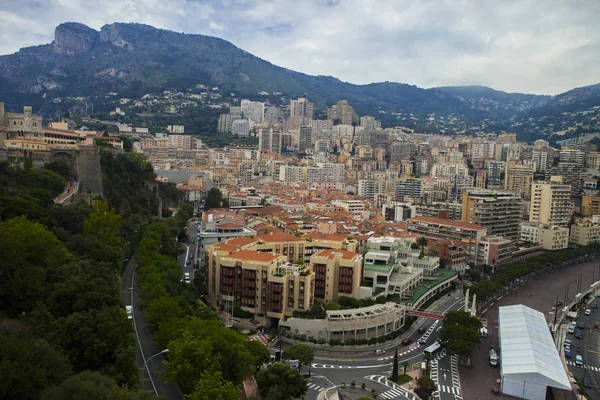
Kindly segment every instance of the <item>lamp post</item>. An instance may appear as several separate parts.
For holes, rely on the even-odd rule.
[[[145,361],[145,367],[142,371],[142,390],[145,390],[145,375],[144,370],[148,369],[148,362],[153,358],[161,354],[164,354],[169,352],[169,348],[155,354],[146,360]],[[154,386],[153,382],[152,382],[155,393],[158,398],[158,394],[156,389]],[[150,379],[152,380],[151,375],[149,370],[148,370]]]

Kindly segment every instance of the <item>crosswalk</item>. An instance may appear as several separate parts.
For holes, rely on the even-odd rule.
[[[430,363],[431,368],[430,371],[430,377],[436,385],[437,389],[433,394],[434,399],[440,400],[442,393],[452,394],[456,400],[463,400],[461,391],[460,380],[458,372],[458,356],[453,354],[451,356],[451,370],[450,370],[452,382],[452,386],[444,385],[440,384],[439,379],[439,375],[438,360],[447,356],[444,348]],[[447,369],[443,371],[448,371]]]
[[[593,366],[589,365],[585,365],[583,366],[585,369],[592,370],[598,372],[600,371],[600,368],[598,367]],[[577,366],[575,362],[568,360],[567,359],[566,363],[571,366]],[[581,367],[580,365],[579,367]]]
[[[387,386],[389,389],[380,395],[382,399],[386,399],[390,400],[399,399],[418,400],[418,397],[414,393],[410,392],[404,388],[388,380],[385,376],[381,375],[369,375],[365,377],[365,378],[381,384]]]
[[[313,380],[308,382],[307,386],[308,388],[317,392],[320,392],[325,389],[328,388],[335,386],[331,380],[324,376],[320,376],[314,377],[313,375]],[[314,382],[316,381],[320,381],[318,384]]]

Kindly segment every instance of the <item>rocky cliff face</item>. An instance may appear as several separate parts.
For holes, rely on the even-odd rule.
[[[55,29],[54,51],[59,54],[68,55],[74,55],[86,53],[97,43],[100,37],[99,32],[80,23],[68,22],[60,25]]]

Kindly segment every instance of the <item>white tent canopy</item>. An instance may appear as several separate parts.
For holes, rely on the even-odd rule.
[[[520,398],[545,400],[547,386],[570,391],[571,386],[543,314],[523,305],[499,307],[499,336],[500,342],[502,393]]]

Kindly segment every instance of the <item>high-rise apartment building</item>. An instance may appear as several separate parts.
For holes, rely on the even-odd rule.
[[[262,122],[264,118],[264,114],[265,110],[264,103],[260,102],[256,102],[245,99],[241,101],[241,110],[243,117],[251,120],[257,123]]]
[[[360,117],[360,126],[364,127],[366,129],[364,130],[369,130],[374,131],[378,129],[381,129],[381,122],[376,120],[374,117],[370,116],[363,116],[365,117]]]
[[[329,119],[321,120],[314,120],[314,119],[309,121],[309,124],[311,127],[314,135],[320,132],[325,131],[331,130],[333,126],[333,121]]]
[[[192,137],[189,135],[168,135],[168,146],[171,147],[177,148],[178,150],[185,151],[191,150],[192,146]]]
[[[207,250],[209,261],[207,266],[208,296],[212,303],[223,309],[233,310],[238,308],[254,314],[254,318],[265,324],[270,324],[269,318],[281,319],[292,316],[294,310],[307,310],[311,308],[314,300],[314,283],[315,275],[308,266],[292,264],[286,261],[286,256],[250,250],[241,250],[233,251],[224,244],[218,244]]]
[[[326,163],[322,164],[322,171],[321,180],[327,181],[340,182],[344,182],[346,177],[345,176],[345,164],[339,163]]]
[[[507,163],[500,161],[488,161],[487,164],[487,188],[499,189],[504,186],[505,164]]]
[[[220,133],[224,133],[231,132],[232,127],[232,123],[234,119],[234,116],[230,114],[222,114],[219,116],[218,125],[218,130]]]
[[[305,98],[298,98],[298,99],[290,101],[290,118],[298,117],[302,118],[302,123],[304,124],[313,119],[314,115],[314,103],[309,101]]]
[[[521,221],[521,215],[524,204],[522,198],[518,194],[510,192],[502,192],[490,190],[477,189],[463,194],[462,211],[462,222],[474,223],[486,227],[489,235],[500,236],[513,240],[517,240],[519,235],[519,225]]]
[[[382,182],[377,180],[358,180],[358,195],[366,197],[372,200],[374,200],[376,194],[381,193],[383,188]]]
[[[487,234],[487,228],[477,224],[425,216],[418,216],[407,220],[407,230],[412,233],[428,238],[442,240],[457,240],[466,247],[467,261],[477,263],[477,258],[478,244]]]
[[[353,107],[349,105],[348,101],[344,100],[341,100],[330,108],[328,110],[328,119],[337,120],[341,124],[350,125],[355,124],[359,122],[359,118]]]
[[[400,201],[404,201],[410,199],[420,199],[422,194],[422,189],[423,183],[422,179],[416,178],[408,177],[399,180],[396,182],[395,193],[395,200]]]
[[[342,296],[346,296],[358,298],[363,266],[363,255],[344,250],[334,249],[326,249],[315,254],[310,257],[311,270],[314,275],[314,297],[322,300],[327,303],[336,300]]]
[[[298,153],[305,154],[307,150],[312,149],[312,130],[311,126],[306,125],[302,125],[299,127],[298,144]]]
[[[600,196],[596,195],[590,195],[586,196],[582,196],[582,204],[581,211],[584,217],[591,217],[595,215],[600,215]]]
[[[562,177],[558,176],[553,176],[549,182],[534,182],[532,189],[532,193],[530,203],[530,222],[539,222],[548,225],[567,225],[570,221],[573,208],[573,204],[571,200],[571,187],[562,183]]]
[[[278,128],[270,127],[262,127],[259,131],[259,150],[264,153],[267,152],[272,152],[276,153],[281,154],[282,143],[281,142],[281,132]]]
[[[511,161],[506,164],[504,189],[518,194],[524,198],[530,198],[531,194],[531,188],[533,181],[534,170],[532,165],[524,164],[519,162]]]
[[[582,186],[582,178],[583,164],[575,163],[563,162],[559,162],[558,164],[553,166],[549,168],[548,173],[554,176],[562,176],[564,184],[571,185],[571,197],[577,196],[580,194]]]

